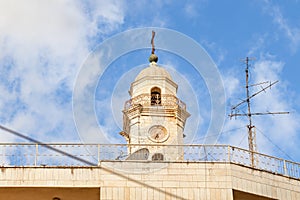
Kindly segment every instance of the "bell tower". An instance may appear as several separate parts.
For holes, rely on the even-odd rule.
[[[123,130],[120,134],[125,137],[128,144],[135,144],[148,145],[147,150],[149,153],[149,160],[177,160],[183,158],[183,149],[177,146],[172,148],[160,148],[164,145],[179,145],[183,144],[185,122],[190,115],[186,110],[186,105],[176,96],[178,85],[173,80],[170,74],[162,67],[157,65],[158,58],[154,53],[154,45],[153,43],[154,33],[153,31],[152,44],[152,53],[149,59],[150,64],[138,74],[134,81],[131,85],[129,93],[131,98],[125,102],[123,113]],[[141,147],[132,145],[128,151],[129,155],[146,146]]]

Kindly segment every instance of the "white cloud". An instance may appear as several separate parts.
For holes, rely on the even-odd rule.
[[[190,3],[187,3],[186,5],[185,3],[184,10],[186,14],[189,18],[194,18],[198,16],[199,14],[196,9],[195,5]]]
[[[32,0],[27,2],[11,1],[0,1],[1,15],[2,15],[0,23],[1,37],[3,43],[5,39],[8,48],[10,47],[10,53],[16,53],[29,55],[29,52],[40,50],[38,48],[45,48],[51,50],[55,50],[55,54],[64,56],[69,53],[70,49],[76,47],[84,35],[78,27],[86,21],[80,13],[79,6],[75,4],[75,5],[67,1],[42,1]],[[77,41],[73,39],[80,39]]]
[[[274,4],[270,1],[266,0],[265,3],[266,7],[265,5],[266,14],[267,12],[273,19],[273,21],[278,27],[285,35],[290,41],[291,50],[294,52],[296,52],[300,44],[300,26],[292,26],[289,22],[287,18],[283,15],[281,10],[280,7]]]
[[[36,0],[24,1],[6,1],[0,0],[0,58],[1,72],[0,87],[2,91],[0,95],[0,118],[2,124],[40,139],[48,141],[69,141],[77,138],[73,120],[71,100],[73,87],[77,72],[81,64],[88,53],[91,46],[95,45],[93,38],[97,38],[114,30],[123,23],[124,15],[124,9],[121,3],[101,1],[80,2],[67,0],[42,1]],[[2,142],[7,138],[1,137]]]
[[[200,16],[201,8],[202,8],[209,2],[206,0],[198,0],[196,1],[188,1],[188,2],[184,4],[183,9],[187,18],[190,18],[200,20],[196,18]]]
[[[109,33],[114,30],[121,24],[124,22],[124,12],[125,12],[123,3],[121,2],[116,0],[112,1],[111,0],[109,4],[107,1],[97,1],[89,0],[87,4],[91,13],[90,20],[90,34],[94,35],[97,34],[105,34]]]
[[[256,100],[253,104],[254,108],[259,112],[276,112],[289,111],[293,109],[293,102],[289,100],[290,92],[287,87],[287,83],[281,80],[280,75],[282,70],[284,66],[284,63],[270,60],[266,60],[263,58],[256,63],[254,67],[255,82],[260,82],[263,80],[269,80],[273,81],[277,80],[281,81],[273,87],[264,94],[257,96]],[[298,121],[300,120],[300,116],[296,113],[292,113],[288,115],[269,115],[264,117],[256,123],[261,127],[260,130],[276,144],[277,144],[288,151],[292,151],[294,148],[298,148],[294,142],[300,139],[296,137],[300,127]],[[261,149],[267,152],[270,151],[271,145],[261,145]],[[264,144],[266,138],[261,138]]]
[[[266,39],[270,36],[267,34],[263,34],[265,35],[254,35],[253,37],[254,39],[252,43],[253,45],[248,52],[248,53],[246,54],[251,56],[256,54],[257,52],[258,51],[264,49],[264,48],[266,45]]]
[[[219,46],[214,42],[206,41],[207,40],[202,40],[202,43],[206,48],[212,56],[213,57],[215,58],[214,62],[215,62],[218,67],[224,60],[226,56],[227,52],[227,51]]]

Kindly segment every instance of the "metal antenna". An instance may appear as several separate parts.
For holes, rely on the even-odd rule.
[[[253,113],[251,112],[251,108],[250,99],[269,88],[275,84],[279,82],[277,81],[273,82],[264,82],[256,84],[250,85],[249,84],[249,60],[254,60],[247,57],[246,57],[245,61],[246,65],[245,74],[246,72],[246,96],[247,98],[243,100],[239,103],[231,108],[231,114],[229,114],[229,117],[246,116],[248,117],[249,124],[247,125],[248,133],[248,140],[249,150],[251,154],[251,164],[254,168],[257,162],[258,162],[255,158],[254,153],[257,152],[256,137],[255,127],[252,123],[252,116],[254,115],[258,115],[279,114],[289,114],[289,112],[275,112],[257,113]],[[270,84],[266,87],[262,87],[262,89],[255,93],[251,95],[250,96],[249,87],[254,86],[260,85],[268,83]],[[247,103],[247,113],[238,113],[237,108],[244,103]],[[233,111],[237,111],[234,114]],[[256,160],[256,163],[255,164],[255,160]]]
[[[154,40],[155,35],[155,31],[152,31],[152,36],[151,40],[152,50],[151,54],[154,54],[155,53]]]

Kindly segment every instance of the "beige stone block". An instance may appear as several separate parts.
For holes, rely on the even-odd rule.
[[[262,194],[263,192],[263,185],[261,183],[257,183],[256,186],[256,194]]]
[[[103,182],[104,186],[109,187],[123,187],[128,186],[128,181],[124,180],[123,181],[119,180],[119,181],[110,180],[106,180]]]
[[[164,195],[161,196],[163,196],[165,200],[170,200],[171,198],[170,194],[173,194],[171,192],[171,188],[164,188]]]
[[[227,200],[234,200],[233,195],[233,190],[231,189],[227,189],[226,192],[227,196],[226,194],[227,198]]]
[[[128,174],[126,175],[129,179],[136,180],[146,180],[143,178],[143,174]]]
[[[300,199],[300,193],[298,192],[297,191],[296,196],[295,200],[296,200]]]
[[[119,195],[120,199],[124,200],[125,198],[126,200],[126,194],[127,196],[126,189],[125,187],[120,187],[119,190]]]
[[[219,189],[215,189],[215,199],[217,200],[221,200],[221,190],[218,188]]]
[[[162,186],[164,187],[175,188],[173,187],[178,188],[180,183],[175,181],[163,181],[163,185]]]
[[[287,200],[292,200],[292,196],[291,191],[286,191],[287,195]]]
[[[187,175],[177,174],[175,175],[171,175],[173,176],[167,175],[161,176],[162,178],[162,180],[179,181],[191,181],[197,176]]]
[[[141,187],[141,199],[149,199],[147,198],[148,194],[148,188],[143,187],[142,189]]]
[[[154,199],[154,189],[152,188],[147,188],[147,193],[146,191],[147,197],[147,199]]]
[[[182,169],[176,168],[168,168],[168,174],[170,175],[174,175],[181,174],[182,173]],[[192,175],[197,174],[198,174],[196,170],[195,171],[193,170],[185,170],[185,174],[189,175],[187,174],[194,174]]]
[[[227,190],[227,196],[229,200],[233,200],[233,190]]]
[[[218,182],[218,188],[222,189],[231,188],[232,188],[232,183],[229,181],[225,181],[221,182]]]
[[[172,180],[174,180],[177,181],[175,180],[182,181],[193,181],[193,175],[189,174],[181,175],[177,174],[179,175],[171,175],[176,177],[177,178]],[[180,179],[177,179],[178,178]]]
[[[144,174],[142,175],[140,180],[148,180],[150,181],[155,180],[157,181],[168,180],[169,177],[171,180],[170,176],[163,174],[164,175],[150,174]]]
[[[130,180],[126,181],[126,186],[129,187],[141,187],[141,182],[139,181],[133,181]]]
[[[34,180],[34,178],[32,179],[29,178],[30,172],[32,172],[32,170],[23,170],[23,172],[19,174],[21,175],[19,176],[24,176],[19,178],[21,179],[24,180]]]
[[[266,185],[266,195],[270,197],[272,196],[272,186],[268,185]]]
[[[119,192],[119,188],[117,187],[112,187],[112,198],[118,200],[120,199]]]
[[[227,177],[225,176],[211,175],[206,178],[208,182],[209,181],[226,181],[227,179]]]
[[[243,179],[239,178],[235,178],[233,182],[233,184],[234,182],[233,187],[239,190],[242,190],[243,188]]]
[[[100,199],[106,199],[107,196],[106,189],[105,187],[100,187]]]
[[[204,182],[197,182],[197,187],[200,188],[206,188],[207,186],[207,182],[203,181]]]
[[[101,180],[110,181],[124,181],[125,180],[124,177],[121,177],[113,174],[109,175],[105,174],[107,175],[101,175],[100,178]]]
[[[192,181],[179,181],[179,187],[188,188],[192,187],[196,188],[198,186],[198,182]]]
[[[199,196],[204,199],[205,199],[206,195],[207,197],[206,193],[207,191],[206,190],[208,189],[204,188],[200,188],[199,191]]]
[[[185,188],[181,189],[183,190],[183,197],[186,197],[186,199],[195,199],[194,192],[194,191],[196,188],[197,187],[194,187],[190,188]]]
[[[162,188],[163,186],[163,181],[143,181],[143,182],[147,187],[154,188]]]
[[[163,190],[159,192],[158,191],[159,197],[158,199],[165,200],[168,198],[166,194],[166,190],[165,189],[161,189]]]
[[[300,191],[299,187],[300,189],[300,185],[295,185],[297,184],[293,185],[293,191],[298,192]],[[299,180],[299,182],[300,182],[300,181]]]
[[[161,194],[164,194],[164,190],[159,189],[161,188],[155,188],[157,189],[153,189],[152,195],[152,199],[159,199],[157,200],[161,199]]]
[[[227,174],[227,170],[223,169],[220,169],[216,168],[214,169],[213,169],[209,172],[212,172],[210,173],[216,176],[226,176]]]
[[[193,199],[200,199],[201,195],[200,197],[200,188],[193,188],[192,191],[193,195]]]
[[[258,192],[257,189],[258,185],[257,187],[257,182],[253,181],[250,181],[251,185],[251,190],[248,191],[252,193],[257,193]]]
[[[190,178],[191,181],[195,181],[199,182],[206,181],[207,177],[202,175],[198,175],[198,174],[194,176],[191,176],[191,180]],[[183,177],[185,177],[184,175]]]
[[[125,187],[124,190],[124,200],[129,200],[130,198],[130,188],[129,187]]]
[[[212,182],[207,182],[207,187],[210,188],[218,188],[218,182],[214,181],[210,181]]]
[[[229,199],[227,193],[227,189],[220,189],[220,200],[225,200]]]
[[[281,188],[277,188],[277,194],[280,200],[281,199],[286,199],[286,195],[282,189]]]
[[[291,192],[292,198],[292,200],[294,200],[298,197],[297,196],[296,192]]]
[[[137,199],[136,194],[136,188],[134,187],[130,187],[129,190],[130,199]]]
[[[275,187],[271,187],[271,195],[269,195],[273,197],[271,198],[274,198],[278,196],[277,192],[277,188]]]
[[[205,194],[206,199],[212,199],[211,194],[211,189],[206,189]]]
[[[176,198],[177,196],[177,189],[175,188],[171,188],[169,193],[166,193],[166,197],[172,200],[174,199],[178,199]]]
[[[261,190],[262,188],[261,194],[267,194],[267,186],[265,184],[261,184]]]
[[[250,194],[254,189],[252,187],[252,182],[254,181],[247,180],[245,181],[247,190]]]
[[[186,192],[187,194],[186,190],[185,193],[184,193],[182,188],[177,188],[176,191],[176,193],[175,193],[177,197],[177,198],[181,199],[179,198],[183,199],[187,199]]]

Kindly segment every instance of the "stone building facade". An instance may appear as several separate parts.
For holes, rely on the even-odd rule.
[[[176,162],[169,163],[166,167],[158,169],[162,163],[146,161],[138,161],[134,162],[124,161],[117,162],[103,162],[100,166],[88,167],[2,167],[0,173],[0,199],[15,200],[19,199],[26,200],[59,200],[53,198],[58,198],[61,200],[78,200],[87,199],[92,200],[155,199],[181,199],[222,200],[269,200],[273,199],[288,200],[300,200],[300,180],[259,170],[235,164],[227,163],[222,163],[202,162],[198,163]]]

